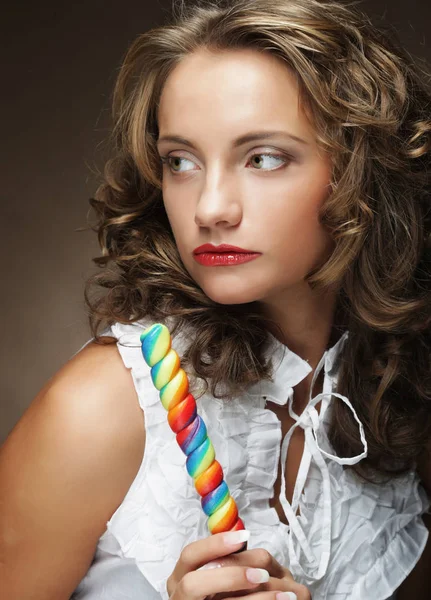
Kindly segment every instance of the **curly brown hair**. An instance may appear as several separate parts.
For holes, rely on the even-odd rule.
[[[90,227],[97,232],[102,255],[92,261],[103,269],[88,279],[84,291],[92,333],[98,343],[102,324],[129,323],[148,317],[161,322],[174,316],[174,332],[189,324],[195,332],[181,361],[217,395],[219,383],[233,395],[245,390],[248,385],[271,377],[271,363],[265,359],[270,323],[257,303],[223,306],[209,299],[185,270],[178,253],[162,200],[162,168],[155,144],[158,136],[157,109],[162,87],[175,66],[185,57],[202,48],[215,52],[232,49],[256,49],[280,57],[297,77],[302,103],[316,130],[317,141],[333,158],[332,190],[319,215],[334,239],[334,251],[325,264],[307,277],[310,285],[321,290],[336,283],[340,287],[334,329],[351,331],[340,357],[338,391],[350,397],[364,426],[369,448],[368,458],[353,468],[365,477],[402,473],[416,465],[431,435],[430,309],[431,305],[430,116],[431,99],[430,70],[426,62],[411,56],[401,45],[393,28],[375,26],[355,5],[326,0],[215,0],[206,2],[174,3],[171,22],[139,35],[127,51],[117,78],[113,95],[112,157],[105,163],[104,178],[90,202],[97,216],[97,224]],[[344,403],[335,403],[329,437],[335,449],[346,456],[361,452],[356,423]],[[90,290],[96,285],[99,291],[90,297]]]

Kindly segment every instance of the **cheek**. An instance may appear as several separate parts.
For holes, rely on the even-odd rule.
[[[186,208],[179,200],[177,196],[174,202],[167,194],[164,194],[163,199],[165,210],[176,241],[177,245],[181,246],[182,241],[187,232],[190,227],[189,220],[190,222],[190,216]]]
[[[314,267],[327,257],[333,248],[333,241],[327,228],[319,222],[319,213],[322,206],[330,192],[330,188],[326,186],[326,180],[319,185],[309,183],[304,181],[304,185],[297,185],[284,194],[284,202],[280,203],[276,211],[269,211],[263,216],[267,223],[266,229],[271,239],[275,253],[283,260],[288,257],[290,264],[293,259],[299,272],[304,272]]]
[[[275,210],[265,211],[262,216],[272,222],[274,229],[283,230],[296,238],[301,234],[308,236],[322,234],[326,231],[320,223],[319,218],[319,212],[329,193],[329,188],[325,188],[325,184],[319,185],[312,185],[308,182],[304,181],[303,185],[300,181],[294,186],[290,186],[288,190],[284,190],[278,197],[279,201]]]
[[[191,252],[193,248],[200,244],[196,243],[194,216],[193,208],[190,205],[179,203],[177,195],[174,202],[170,202],[168,197],[164,202],[165,209],[172,231],[177,249],[182,262],[185,268],[192,277],[194,277],[193,273],[195,269],[196,265]]]

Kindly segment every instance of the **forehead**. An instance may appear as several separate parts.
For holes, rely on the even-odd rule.
[[[243,49],[216,53],[205,50],[201,50],[183,59],[170,74],[163,88],[159,104],[158,120],[160,129],[183,131],[185,127],[192,126],[197,128],[210,123],[219,128],[223,126],[227,129],[253,125],[285,124],[293,134],[306,135],[311,129],[300,102],[298,84],[294,74],[282,60],[268,53],[256,50]]]

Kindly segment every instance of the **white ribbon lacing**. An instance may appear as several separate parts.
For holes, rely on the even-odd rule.
[[[296,538],[309,564],[309,568],[313,571],[313,580],[319,580],[325,575],[328,565],[331,549],[331,485],[328,467],[324,457],[342,465],[354,465],[367,456],[368,449],[363,426],[348,398],[331,390],[332,384],[329,377],[325,377],[324,386],[324,391],[313,398],[311,396],[315,381],[324,365],[326,351],[315,370],[310,389],[309,403],[300,416],[295,413],[292,406],[293,396],[293,390],[289,390],[288,407],[290,416],[296,421],[286,434],[282,443],[281,456],[281,490],[279,498],[289,524],[291,534],[288,539],[289,548],[290,568],[296,572],[306,574],[301,564],[293,542],[293,537]],[[325,451],[319,446],[317,439],[317,432],[320,426],[319,414],[315,407],[324,397],[333,395],[341,399],[351,410],[359,426],[360,438],[364,449],[362,453],[353,457],[340,458]],[[304,488],[311,462],[313,458],[322,475],[323,511],[323,516],[321,524],[321,551],[320,561],[317,560],[307,540],[297,516],[299,501]],[[299,425],[304,431],[305,438],[303,454],[298,472],[291,504],[287,500],[285,493],[286,486],[285,475],[285,467],[289,443],[294,431]]]

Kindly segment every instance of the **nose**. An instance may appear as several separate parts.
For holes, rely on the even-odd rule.
[[[221,177],[212,183],[208,180],[196,206],[195,215],[195,223],[200,227],[212,228],[216,227],[227,228],[235,226],[239,224],[242,218],[242,206],[239,197],[238,189],[234,190],[236,186],[232,186],[225,180],[221,184]]]

